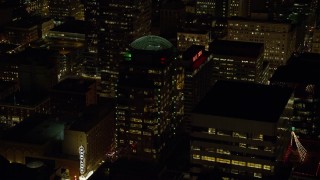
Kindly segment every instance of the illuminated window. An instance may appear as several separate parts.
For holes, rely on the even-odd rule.
[[[246,166],[246,162],[234,160],[232,160],[232,164],[235,165],[242,166]]]
[[[230,164],[230,160],[229,159],[217,158],[216,157],[216,161],[220,163],[229,164]]]
[[[196,154],[193,154],[193,159],[200,159],[200,155]]]
[[[262,178],[262,174],[260,173],[254,173],[254,177],[257,178]]]
[[[264,165],[263,168],[265,170],[271,170],[271,166],[268,165]]]
[[[246,144],[244,143],[239,143],[239,147],[244,148],[246,148]]]
[[[230,151],[221,149],[217,149],[217,153],[221,154],[225,154],[230,155]]]
[[[144,152],[151,153],[151,149],[147,148],[146,149],[145,147]]]
[[[233,132],[233,137],[236,137],[246,139],[247,138],[246,134],[243,133]]]
[[[195,146],[191,146],[191,150],[200,150],[200,147]]]
[[[215,160],[215,158],[214,157],[206,156],[202,156],[201,158],[202,160],[214,162]]]
[[[208,133],[211,134],[215,134],[216,132],[215,128],[208,128]]]
[[[262,165],[260,164],[251,163],[247,163],[247,167],[249,167],[261,169],[262,167]]]
[[[253,135],[252,139],[255,140],[263,141],[263,135],[261,134],[257,134],[259,135]]]

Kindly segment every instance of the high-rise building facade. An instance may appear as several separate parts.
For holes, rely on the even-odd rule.
[[[316,28],[313,33],[312,44],[311,52],[314,53],[320,53],[320,28]]]
[[[56,24],[60,24],[66,21],[66,18],[70,17],[74,17],[76,19],[81,19],[81,15],[84,14],[80,11],[83,11],[83,7],[79,0],[63,0],[65,1],[57,0],[48,0],[49,8],[49,15],[54,19],[55,23]]]
[[[262,43],[245,42],[235,41],[219,40],[215,40],[210,45],[210,52],[209,59],[212,60],[213,66],[213,78],[215,81],[219,80],[242,81],[249,81],[259,83],[266,84],[268,80],[268,63],[264,63],[264,44]]]
[[[196,3],[196,14],[199,15],[203,15],[203,14],[207,15],[211,15],[217,17],[227,17],[228,15],[228,0],[197,0]]]
[[[246,20],[229,20],[228,25],[228,31],[227,40],[244,41],[249,42],[253,42],[264,43],[265,48],[264,53],[264,59],[270,62],[270,69],[273,70],[279,66],[285,64],[295,49],[295,43],[296,31],[294,27],[289,23],[282,23],[266,21]]]
[[[91,0],[85,2],[85,20],[91,24],[92,30],[86,37],[88,49],[88,54],[86,64],[86,74],[92,75],[101,78],[100,96],[109,97],[114,97],[116,93],[116,84],[118,77],[118,73],[119,63],[123,54],[129,47],[129,45],[133,40],[150,33],[151,23],[151,0],[135,0],[131,1],[125,0],[112,0],[108,1],[96,0]]]
[[[165,39],[158,36],[144,36],[131,43],[131,49],[125,56],[125,60],[122,65],[119,76],[119,82],[117,94],[116,115],[116,144],[121,157],[129,157],[143,160],[156,162],[164,160],[167,154],[165,152],[170,147],[170,143],[175,133],[183,115],[183,106],[182,102],[183,96],[182,92],[184,79],[182,67],[178,65],[178,62],[173,45]]]
[[[286,130],[288,117],[284,114],[286,108],[290,109],[292,105],[288,103],[292,93],[291,89],[252,83],[236,82],[218,81],[204,99],[200,102],[191,115],[191,127],[192,131],[191,136],[190,148],[191,163],[202,166],[206,169],[214,167],[221,170],[221,176],[225,179],[251,179],[256,178],[273,179],[277,169],[278,161],[282,159],[290,140],[290,132]]]
[[[193,45],[184,52],[182,56],[183,60],[183,65],[185,70],[184,93],[184,104],[185,114],[189,114],[193,109],[207,93],[213,84],[212,69],[213,71],[211,59],[208,59],[208,52],[206,51],[204,46],[197,45]]]
[[[228,16],[231,17],[247,17],[249,14],[249,4],[248,0],[229,0],[228,5]]]

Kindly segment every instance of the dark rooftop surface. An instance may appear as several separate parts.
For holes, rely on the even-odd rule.
[[[49,99],[49,96],[45,93],[27,93],[17,92],[7,97],[2,101],[0,103],[1,104],[13,105],[27,107],[33,107],[37,106],[44,101]]]
[[[88,91],[90,86],[96,82],[94,80],[86,79],[82,79],[68,78],[66,79],[65,79],[60,82],[52,88],[55,91],[62,91],[77,92],[84,93]]]
[[[28,65],[36,65],[40,66],[51,67],[55,66],[55,61],[57,53],[57,51],[45,49],[43,48],[26,48],[25,50],[17,54],[16,57],[19,61],[21,64]]]
[[[18,142],[24,143],[39,144],[39,145],[44,144],[54,139],[62,139],[62,137],[64,129],[64,123],[62,122],[57,121],[56,119],[46,115],[38,115],[40,114],[33,116],[26,119],[20,123],[2,134],[1,139],[5,141],[9,141]]]
[[[0,43],[0,54],[7,53],[13,50],[19,46],[17,45],[4,43]]]
[[[283,111],[292,93],[291,89],[274,86],[270,86],[258,84],[244,82],[240,82],[218,81],[204,98],[194,110],[194,113],[211,115],[218,116],[238,118],[252,120],[270,122],[277,122]]]
[[[96,125],[103,119],[107,117],[109,113],[110,113],[114,110],[112,101],[109,101],[109,102],[97,105],[93,105],[88,107],[81,115],[75,118],[76,119],[69,129],[71,130],[78,131],[86,132],[90,130]]]
[[[0,93],[8,89],[9,88],[14,87],[17,83],[16,82],[8,81],[4,81],[0,80]]]
[[[48,21],[52,19],[50,18],[46,18],[48,17],[44,18],[39,16],[31,16],[33,17],[26,18],[20,19],[22,20],[13,21],[12,23],[8,24],[8,26],[6,27],[13,28],[31,28],[37,25],[41,25],[40,24]]]
[[[287,65],[281,66],[277,69],[270,80],[272,82],[281,82],[302,83],[306,83],[319,84],[320,82],[320,54],[308,53],[297,56],[292,56],[289,60]]]
[[[51,29],[51,31],[66,32],[73,33],[86,34],[89,30],[89,26],[87,22],[80,20],[69,20],[64,23]]]
[[[252,58],[259,57],[259,54],[260,56],[265,45],[262,43],[244,42],[238,41],[237,41],[217,40],[210,43],[210,49],[209,51],[213,53],[215,55],[237,56],[244,57],[254,57]]]

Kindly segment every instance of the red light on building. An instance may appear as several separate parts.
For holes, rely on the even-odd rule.
[[[194,56],[193,55],[192,61],[194,62],[198,60],[198,59],[202,54],[202,50],[200,51]]]
[[[161,59],[160,57],[160,62],[161,64],[165,64],[166,62],[166,58],[162,57]]]

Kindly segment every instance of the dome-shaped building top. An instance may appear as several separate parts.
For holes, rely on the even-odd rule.
[[[131,47],[137,50],[155,51],[159,51],[169,49],[173,47],[172,43],[167,40],[164,38],[158,36],[152,35],[147,35],[149,36],[144,36],[137,39],[130,44]]]

